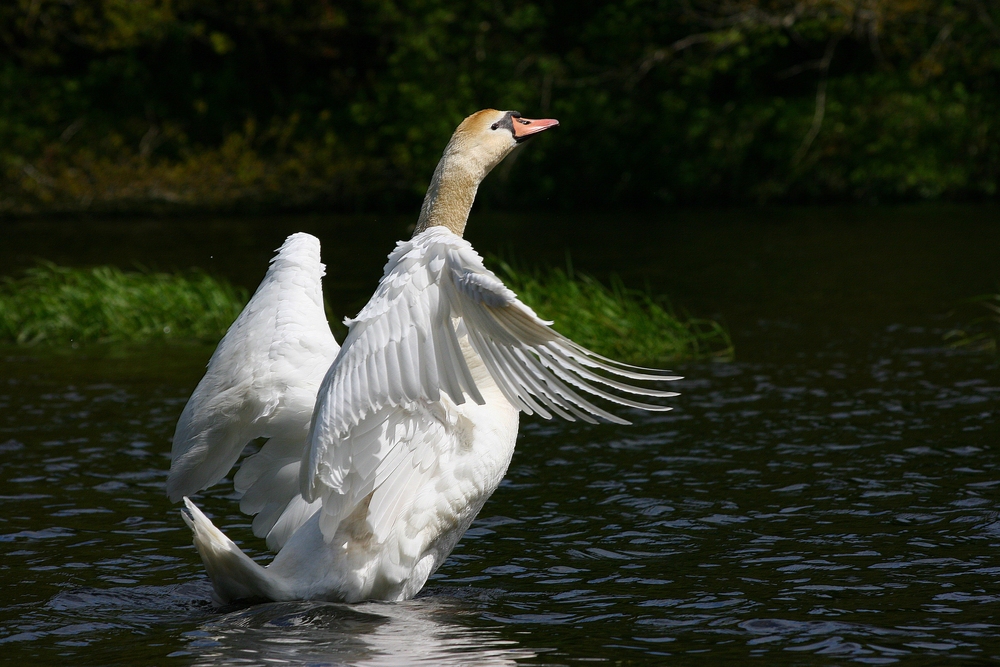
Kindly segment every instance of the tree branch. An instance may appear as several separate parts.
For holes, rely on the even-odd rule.
[[[837,45],[841,38],[839,34],[829,40],[824,58],[819,62],[822,73],[817,89],[814,114],[812,123],[799,148],[793,157],[791,162],[793,166],[798,166],[805,157],[821,129],[825,115],[825,110],[827,95],[827,87],[830,65]]]

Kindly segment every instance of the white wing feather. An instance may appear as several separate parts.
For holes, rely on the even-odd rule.
[[[356,318],[344,321],[351,330],[320,388],[301,481],[302,496],[309,502],[322,501],[320,526],[325,537],[331,540],[339,524],[370,496],[366,522],[377,540],[384,540],[439,454],[449,446],[447,414],[440,404],[462,405],[468,397],[480,405],[485,403],[467,364],[462,342],[481,358],[494,382],[512,405],[529,414],[595,422],[598,418],[623,425],[629,422],[592,403],[593,396],[638,409],[668,411],[668,407],[633,400],[619,393],[650,397],[669,397],[677,394],[633,385],[622,380],[657,381],[677,379],[661,371],[630,366],[599,356],[555,332],[484,266],[481,258],[468,242],[442,227],[433,227],[395,247],[374,296]]]
[[[339,351],[324,314],[321,279],[326,270],[320,261],[320,242],[311,235],[300,233],[289,236],[278,251],[255,294],[223,338],[208,364],[208,369],[183,410],[174,435],[167,492],[173,502],[215,484],[228,473],[247,444],[258,438],[270,439],[257,454],[247,458],[235,478],[236,491],[244,493],[240,508],[249,514],[257,514],[253,524],[255,534],[268,537],[269,547],[277,549],[319,507],[302,499],[299,490],[299,469],[321,379]]]

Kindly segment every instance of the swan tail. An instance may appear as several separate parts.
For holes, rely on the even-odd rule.
[[[213,585],[215,601],[221,605],[237,600],[260,598],[271,600],[287,599],[287,595],[282,594],[285,587],[275,575],[249,558],[240,548],[212,523],[210,519],[188,498],[184,496],[185,507],[182,511],[182,517],[192,531],[194,544],[205,566]]]

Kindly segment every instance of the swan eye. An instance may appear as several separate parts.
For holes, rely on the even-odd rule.
[[[497,130],[499,126],[499,122],[495,122],[491,127],[492,130]]]

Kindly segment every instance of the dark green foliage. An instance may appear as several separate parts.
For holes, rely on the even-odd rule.
[[[559,134],[545,136],[485,184],[486,202],[562,205],[654,205],[662,202],[995,197],[1000,168],[1000,4],[983,0],[619,0],[615,2],[384,0],[16,0],[0,4],[0,211],[259,206],[416,207],[449,133],[464,116],[487,105],[561,119]]]
[[[541,317],[552,320],[555,329],[577,343],[602,355],[631,364],[660,367],[673,361],[705,358],[732,359],[733,346],[726,330],[715,321],[679,317],[665,300],[654,298],[647,293],[625,287],[618,278],[613,278],[609,288],[589,275],[554,269],[538,273],[514,269],[506,262],[499,262],[500,273],[510,288]]]
[[[20,279],[4,278],[0,285],[0,342],[61,344],[105,341],[184,340],[197,339],[214,341],[220,339],[248,299],[246,292],[200,272],[173,275],[158,273],[126,272],[107,266],[84,269],[74,269],[44,263]]]

